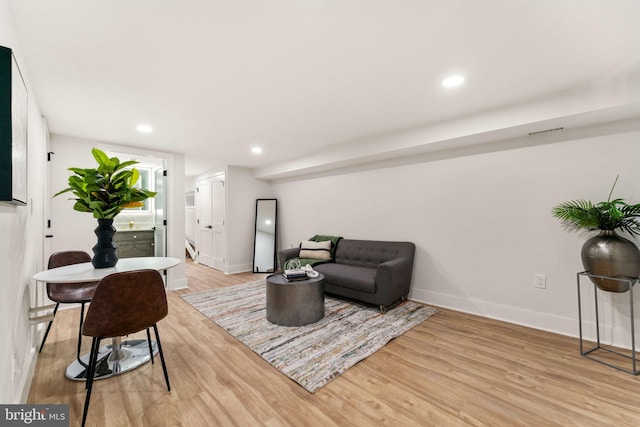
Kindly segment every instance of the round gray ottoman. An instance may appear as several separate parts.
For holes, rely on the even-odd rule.
[[[315,278],[297,281],[288,281],[279,273],[269,275],[266,279],[266,317],[269,322],[283,326],[302,326],[317,322],[324,317],[324,290],[323,285],[324,275],[320,274]]]

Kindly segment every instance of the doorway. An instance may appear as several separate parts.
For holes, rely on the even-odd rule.
[[[164,257],[167,253],[167,220],[166,216],[167,206],[166,159],[149,156],[134,155],[122,152],[106,151],[109,156],[117,156],[121,162],[132,160],[140,162],[134,166],[140,173],[140,179],[136,185],[157,192],[155,197],[145,200],[144,206],[131,209],[125,209],[114,218],[114,226],[118,231],[116,235],[121,234],[122,241],[118,244],[123,247],[118,252],[118,257],[123,258],[137,256],[149,256]],[[129,237],[135,237],[135,241],[129,242]],[[135,236],[128,236],[131,232],[135,233]]]
[[[225,237],[226,239],[225,220],[226,207],[225,190],[225,178],[224,173],[207,178],[198,181],[196,185],[196,198],[195,202],[196,206],[197,240],[196,244],[198,262],[221,271],[225,269],[226,246]]]

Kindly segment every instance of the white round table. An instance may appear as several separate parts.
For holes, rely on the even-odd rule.
[[[171,268],[179,264],[180,260],[178,258],[164,257],[136,257],[130,258],[119,259],[115,267],[97,269],[89,262],[65,266],[43,271],[34,275],[33,279],[37,281],[56,283],[74,283],[98,281],[110,274],[143,269],[151,269],[159,271]]]
[[[138,257],[119,259],[115,267],[96,269],[90,262],[65,266],[43,271],[34,275],[33,279],[37,281],[55,283],[76,283],[98,281],[110,274],[145,269],[150,269],[161,271],[174,267],[180,263],[179,258],[165,257]],[[121,337],[112,338],[111,344],[99,349],[98,362],[95,379],[103,379],[126,372],[144,364],[152,359],[147,340],[141,339],[122,341]],[[81,356],[67,367],[65,374],[69,379],[81,381],[86,380],[86,374],[90,353]],[[158,350],[155,342],[151,341],[153,354],[157,354]]]

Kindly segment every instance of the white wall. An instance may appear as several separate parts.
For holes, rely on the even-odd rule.
[[[227,273],[234,273],[252,270],[253,258],[253,247],[254,241],[256,198],[271,198],[271,191],[268,183],[255,179],[250,169],[232,166],[228,166],[226,171],[227,223]]]
[[[167,168],[168,172],[167,181],[167,220],[171,224],[167,237],[167,255],[181,260],[180,265],[168,270],[168,289],[177,289],[184,288],[188,286],[185,263],[185,190],[185,156],[181,153],[173,153],[168,156]]]
[[[197,222],[195,206],[190,207],[185,207],[185,237],[192,243],[196,242],[197,236],[197,231],[196,224],[197,226],[196,220]]]
[[[46,157],[46,132],[35,96],[29,81],[29,71],[26,66],[8,10],[5,2],[0,0],[0,44],[13,50],[22,73],[26,81],[29,94],[28,133],[28,206],[24,207],[0,203],[0,279],[0,403],[20,403],[26,400],[36,359],[35,345],[38,340],[36,328],[29,326],[28,311],[31,304],[35,305],[34,289],[35,284],[30,277],[42,269],[44,230],[43,224],[44,176]]]
[[[591,137],[544,145],[482,153],[403,165],[273,184],[273,189],[279,200],[280,248],[296,245],[314,234],[342,235],[347,238],[412,241],[417,245],[411,299],[570,335],[578,334],[576,283],[576,273],[582,269],[579,252],[586,236],[565,232],[549,211],[559,202],[580,198],[604,201],[617,174],[621,175],[614,195],[636,203],[640,202],[640,131],[613,133],[609,127],[590,130]],[[615,332],[618,344],[629,345],[627,317],[628,294],[606,296],[614,300],[614,309],[605,308],[601,314],[610,327],[603,329],[607,339]],[[533,288],[534,273],[547,274],[547,290]],[[312,197],[301,202],[300,194],[308,194]],[[639,129],[640,121],[634,121],[634,129]],[[513,147],[522,145],[520,140]]]
[[[51,135],[51,150],[55,152],[51,165],[51,189],[53,194],[68,187],[69,167],[93,167],[95,160],[90,152],[94,146],[104,150],[114,150],[132,154],[168,158],[168,172],[167,219],[170,224],[167,243],[167,256],[181,259],[182,263],[168,271],[168,289],[179,289],[187,286],[186,272],[184,264],[185,255],[184,234],[185,215],[184,204],[184,155],[175,153],[163,153],[105,144],[95,141],[59,135]],[[96,238],[93,232],[97,223],[91,214],[74,211],[72,201],[66,193],[51,200],[52,235],[51,244],[52,252],[67,250],[83,250],[91,254]]]
[[[195,205],[189,207],[185,207],[185,237],[192,242],[196,242],[197,236],[197,222]],[[196,181],[195,177],[187,177],[185,180],[185,194],[190,192],[194,193],[196,186]]]
[[[78,212],[73,210],[74,201],[69,199],[73,197],[69,192],[51,199],[51,227],[50,232],[54,237],[50,239],[52,253],[61,251],[76,250],[83,250],[92,256],[92,248],[96,243],[93,231],[96,227],[97,223],[91,214]],[[72,173],[66,169],[70,167],[93,167],[95,161],[90,150],[98,145],[93,141],[57,135],[51,135],[51,151],[55,153],[52,157],[51,166],[50,185],[52,195],[68,187],[68,177]]]

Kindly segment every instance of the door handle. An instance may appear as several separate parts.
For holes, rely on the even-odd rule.
[[[212,229],[213,228],[212,225],[208,225],[204,228]]]

